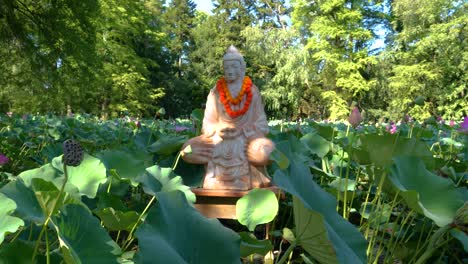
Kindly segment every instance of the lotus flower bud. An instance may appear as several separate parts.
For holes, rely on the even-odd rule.
[[[358,126],[363,119],[359,110],[357,106],[354,106],[354,107],[351,112],[350,116],[348,117],[348,121],[353,127],[354,128]]]
[[[415,104],[421,106],[425,105],[424,104],[424,102],[426,98],[423,96],[417,96],[414,101]]]
[[[76,166],[80,165],[83,160],[84,156],[84,151],[80,144],[76,141],[70,139],[63,142],[63,155],[62,160],[65,165],[70,166],[76,167]]]

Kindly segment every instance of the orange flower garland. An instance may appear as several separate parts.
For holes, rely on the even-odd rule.
[[[247,112],[249,108],[250,104],[252,100],[252,91],[251,93],[252,82],[250,78],[246,76],[243,81],[241,90],[236,98],[232,98],[226,82],[224,78],[220,78],[217,83],[217,89],[220,95],[220,100],[223,104],[226,111],[231,118],[235,118],[241,116]],[[245,102],[243,108],[237,111],[232,111],[230,104],[237,105],[241,102],[244,95],[248,96],[247,97]]]

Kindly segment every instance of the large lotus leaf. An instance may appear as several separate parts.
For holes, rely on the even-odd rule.
[[[161,135],[159,139],[148,147],[148,151],[154,153],[156,153],[160,155],[166,155],[166,156],[176,152],[179,151],[182,146],[187,140],[187,136],[162,135]]]
[[[0,264],[31,264],[35,243],[35,241],[24,241],[20,239],[16,239],[14,242],[6,244],[0,247]],[[50,253],[50,263],[61,263],[61,257],[55,252]],[[37,255],[35,263],[46,263],[46,259],[45,256]]]
[[[270,190],[266,189],[253,189],[237,201],[236,206],[236,217],[240,223],[247,226],[250,231],[254,231],[255,227],[259,224],[268,223],[274,219],[278,212],[278,202],[275,193]]]
[[[303,202],[305,207],[321,214],[323,218],[329,239],[332,241],[338,259],[340,263],[366,263],[366,251],[367,243],[362,234],[350,223],[341,217],[336,211],[336,199],[324,190],[314,181],[309,169],[301,163],[290,158],[291,163],[288,171],[276,170],[273,179],[278,186],[297,197]]]
[[[135,263],[223,263],[227,264],[240,262],[240,238],[235,232],[221,225],[217,219],[208,219],[204,217],[193,207],[186,200],[183,193],[179,191],[173,192],[162,192],[157,194],[157,203],[150,209],[145,221],[137,230],[136,235],[138,239],[139,249],[135,257]]]
[[[393,163],[392,158],[403,155],[414,156],[421,158],[431,169],[435,163],[431,152],[427,144],[415,138],[404,138],[388,134],[384,135],[370,134],[363,134],[360,138],[361,145],[358,149],[353,149],[350,152],[351,157],[362,165],[373,164],[380,166],[388,166]]]
[[[23,172],[18,175],[19,178],[23,179],[24,182],[26,186],[30,187],[31,185],[31,180],[35,178],[40,178],[51,182],[55,180],[57,178],[61,176],[61,173],[50,164],[45,165],[35,169],[29,170]]]
[[[55,207],[54,214],[65,204],[73,203],[77,204],[81,203],[80,197],[76,195],[74,196],[67,192],[62,192],[59,199],[58,195],[60,192],[58,188],[52,183],[39,178],[34,178],[31,182],[31,187],[34,191],[37,200],[43,211],[45,215],[49,215],[55,203],[56,203]]]
[[[389,178],[394,187],[398,189],[410,208],[422,213],[427,217],[431,219],[439,226],[444,226],[452,222],[457,210],[464,205],[464,201],[462,195],[456,188],[453,182],[450,180],[436,175],[427,170],[423,161],[417,157],[409,156],[394,157],[395,164],[391,167],[391,171]]]
[[[455,229],[450,230],[450,234],[457,239],[458,239],[463,246],[465,252],[468,252],[468,237],[464,232],[457,228],[453,228]]]
[[[341,192],[350,191],[351,191],[355,190],[357,183],[355,180],[343,178],[338,178],[329,183],[329,187],[330,186]]]
[[[16,232],[20,226],[24,226],[24,222],[22,219],[9,215],[14,212],[17,206],[16,206],[15,202],[0,192],[0,246],[5,238],[5,234],[12,233]]]
[[[141,176],[136,180],[143,184],[143,189],[146,193],[151,195],[155,195],[160,192],[170,192],[176,190],[182,191],[185,195],[188,201],[194,203],[196,199],[195,194],[191,191],[189,186],[184,185],[180,176],[176,176],[171,168],[163,168],[155,165],[146,169],[147,173]]]
[[[320,263],[338,263],[337,253],[333,244],[328,237],[326,225],[324,218],[321,214],[307,208],[304,205],[297,197],[293,197],[293,205],[295,224],[295,242],[302,247],[314,258]]]
[[[186,162],[181,159],[180,159],[178,164],[174,172],[178,175],[182,175],[184,184],[185,184],[192,187],[201,187],[203,183],[203,178],[205,174],[205,170],[204,166],[196,164],[191,164]]]
[[[314,122],[310,122],[310,124],[318,133],[321,136],[327,140],[331,141],[337,134],[337,132],[332,125],[328,124],[321,124]]]
[[[67,166],[68,178],[68,183],[69,183],[77,187],[81,195],[85,195],[89,198],[95,198],[99,185],[100,184],[105,183],[107,179],[106,174],[106,168],[102,162],[98,159],[90,155],[85,154],[84,158],[80,165],[76,167]],[[62,155],[53,159],[52,162],[53,167],[57,169],[63,173]]]
[[[119,150],[106,150],[97,154],[97,156],[104,164],[107,170],[115,170],[120,178],[127,179],[134,179],[145,173],[145,165],[144,160],[138,159],[133,155],[127,151]]]
[[[241,257],[246,257],[251,255],[254,254],[266,255],[267,253],[273,249],[273,247],[270,240],[266,239],[267,240],[257,240],[255,236],[251,233],[247,232],[240,232],[239,235],[241,239],[240,250]]]
[[[312,154],[315,154],[321,158],[323,158],[330,150],[330,142],[325,139],[319,135],[315,133],[309,133],[305,135],[300,139],[306,146],[307,146]]]
[[[287,157],[280,151],[276,148],[271,152],[271,153],[269,158],[277,164],[280,169],[286,169],[289,165],[289,161]]]
[[[37,223],[44,223],[45,217],[40,205],[38,202],[34,192],[29,188],[27,188],[21,180],[11,181],[0,189],[0,193],[2,193],[6,196],[11,199],[15,202],[17,207],[15,211],[15,215],[20,217],[21,219],[31,221]]]
[[[65,206],[58,216],[52,218],[59,237],[60,245],[65,261],[68,263],[98,264],[103,263],[117,263],[117,256],[114,254],[121,253],[118,245],[114,242],[105,229],[101,227],[99,220],[90,213],[87,209],[82,206],[74,204],[70,204]]]
[[[279,140],[275,142],[275,146],[280,152],[284,154],[289,161],[290,161],[293,156],[295,160],[305,162],[310,160],[309,155],[308,156],[309,151],[308,147],[296,138],[295,136],[291,135],[285,135],[286,138],[282,138]]]
[[[95,210],[95,214],[99,216],[104,226],[108,229],[112,231],[116,231],[123,230],[130,231],[138,220],[139,216],[137,212],[133,211],[123,212],[115,209],[111,207],[106,208]]]

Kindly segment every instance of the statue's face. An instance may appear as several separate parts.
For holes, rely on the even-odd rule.
[[[242,67],[240,61],[236,60],[225,60],[223,64],[224,73],[224,77],[227,82],[232,82],[238,80],[242,75]]]

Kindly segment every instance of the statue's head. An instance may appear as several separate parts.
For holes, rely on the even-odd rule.
[[[227,50],[223,58],[223,67],[225,80],[228,82],[233,82],[237,80],[243,80],[245,73],[246,68],[246,64],[243,58],[238,49],[231,45]]]

